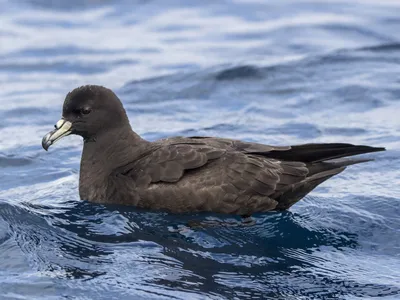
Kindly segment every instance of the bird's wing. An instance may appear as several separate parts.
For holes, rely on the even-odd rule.
[[[117,171],[121,174],[135,178],[137,185],[143,186],[151,183],[164,182],[172,183],[180,180],[186,171],[200,168],[213,160],[220,158],[227,150],[219,149],[204,145],[193,145],[184,143],[182,144],[169,144],[158,147],[158,148],[145,156]]]
[[[219,202],[219,211],[224,212],[247,214],[257,210],[265,211],[274,209],[278,204],[273,195],[284,189],[288,190],[306,178],[309,171],[304,163],[298,162],[286,162],[268,158],[258,155],[247,154],[239,151],[228,151],[224,149],[216,148],[203,144],[176,143],[163,146],[125,168],[121,174],[133,178],[137,188],[145,189],[152,184],[163,183],[174,183],[173,186],[160,185],[159,189],[165,196],[169,190],[173,190],[174,196],[179,197],[186,193],[192,193],[192,203],[202,203],[202,201]],[[184,176],[189,173],[196,175],[193,177]],[[158,193],[154,190],[150,191],[146,193]],[[214,204],[203,204],[209,207]],[[198,201],[194,198],[198,196]]]

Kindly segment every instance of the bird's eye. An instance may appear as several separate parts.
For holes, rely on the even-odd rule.
[[[85,107],[81,109],[81,113],[86,115],[87,114],[88,114],[92,111],[90,110],[92,109]]]

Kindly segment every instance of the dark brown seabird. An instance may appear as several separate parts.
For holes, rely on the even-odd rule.
[[[174,137],[151,142],[144,140],[132,130],[126,113],[120,100],[111,90],[101,86],[87,85],[76,89],[67,94],[63,107],[62,119],[57,122],[56,129],[48,133],[42,140],[42,146],[46,150],[55,142],[71,133],[83,136],[84,142],[80,171],[79,190],[80,198],[91,202],[130,205],[148,209],[163,210],[175,213],[194,212],[215,212],[247,216],[253,213],[287,209],[306,195],[322,182],[341,172],[349,165],[367,161],[368,159],[345,160],[341,158],[360,154],[386,150],[381,148],[340,143],[318,144],[307,144],[291,146],[272,146],[223,138],[203,137]]]

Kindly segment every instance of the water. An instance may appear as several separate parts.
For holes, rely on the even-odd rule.
[[[0,299],[345,299],[400,299],[400,118],[400,32],[399,1],[258,1],[254,0],[198,1],[100,1],[0,0],[0,57]],[[288,212],[255,214],[256,225],[249,227],[190,228],[185,225],[192,220],[233,221],[235,217],[211,214],[183,215],[179,216],[124,207],[102,206],[79,201],[77,186],[82,141],[77,137],[67,137],[47,152],[41,149],[41,138],[60,117],[63,96],[73,88],[88,83],[105,85],[116,91],[125,104],[134,129],[145,138],[152,140],[172,135],[203,135],[229,137],[280,145],[310,142],[347,142],[387,147],[387,152],[374,154],[376,162],[354,166],[319,187]]]

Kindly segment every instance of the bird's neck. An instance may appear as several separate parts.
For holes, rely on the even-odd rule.
[[[86,186],[104,186],[108,177],[114,170],[131,162],[136,160],[147,147],[149,143],[136,134],[129,125],[123,128],[117,128],[109,131],[105,134],[101,134],[92,139],[86,140],[84,143],[81,161],[80,174],[80,187]],[[88,191],[80,190],[81,198],[84,199],[93,200],[87,198],[99,197],[100,199],[102,195],[89,195]]]

